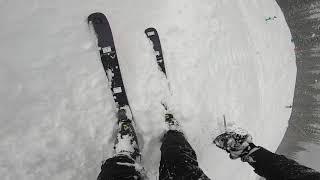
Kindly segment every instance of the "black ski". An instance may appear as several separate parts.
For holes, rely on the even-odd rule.
[[[153,49],[156,56],[156,61],[160,70],[165,76],[167,80],[168,85],[168,89],[170,92],[170,84],[167,75],[162,51],[160,39],[158,33],[156,29],[152,27],[145,29],[145,33],[149,40],[151,40],[151,41],[153,45]],[[166,111],[165,118],[165,122],[169,124],[167,125],[172,128],[173,127],[177,128],[178,126],[179,128],[179,122],[174,118],[173,114],[169,111],[168,106],[166,102],[161,102]]]
[[[122,78],[119,64],[113,38],[112,32],[108,21],[105,15],[101,13],[97,12],[92,14],[88,16],[88,22],[94,29],[98,42],[98,46],[100,54],[101,61],[107,77],[117,109],[118,122],[119,128],[118,133],[120,134],[121,138],[117,138],[115,144],[116,144],[120,141],[123,135],[127,135],[132,136],[132,146],[134,146],[135,152],[130,154],[135,159],[140,153],[138,148],[137,137],[132,124],[133,118],[131,108],[130,108],[125,89]]]
[[[152,42],[153,46],[153,49],[156,56],[156,61],[160,70],[165,76],[167,78],[167,77],[164,60],[163,56],[163,52],[162,51],[160,39],[158,33],[156,29],[152,27],[150,27],[145,30],[145,33],[148,39]],[[167,104],[164,102],[162,102],[162,104],[166,110],[168,109]],[[167,79],[168,83],[168,86],[170,92],[170,87],[168,79]]]
[[[153,44],[153,48],[156,55],[156,60],[159,67],[162,72],[167,76],[166,73],[165,65],[164,63],[163,54],[159,37],[157,30],[155,28],[149,27],[151,28],[147,28],[145,31],[146,36],[151,40]]]
[[[116,51],[110,26],[107,19],[104,14],[100,13],[92,13],[88,18],[88,22],[91,23],[95,31],[97,37],[99,50],[102,64],[105,71],[108,79],[111,84],[111,89],[113,96],[118,108],[120,109],[125,106],[129,106],[129,105],[126,93],[123,82],[119,65]]]

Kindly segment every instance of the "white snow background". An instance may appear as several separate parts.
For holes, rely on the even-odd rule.
[[[220,180],[253,180],[257,177],[250,166],[238,160],[230,160],[226,153],[211,144],[212,138],[219,134],[223,123],[222,116],[226,115],[228,125],[235,124],[245,128],[253,135],[255,143],[275,151],[283,136],[292,110],[284,107],[292,103],[296,71],[294,49],[290,33],[281,11],[275,1],[269,0],[214,1],[210,0],[193,1],[189,0],[141,0],[137,1],[125,0],[93,0],[89,1],[63,0],[30,0],[26,1],[12,0],[0,0],[0,99],[0,175],[3,180],[19,179],[82,180],[95,179],[99,173],[102,160],[111,156],[113,151],[112,129],[116,122],[113,99],[101,64],[93,29],[87,25],[86,19],[89,14],[95,12],[105,13],[111,25],[125,85],[139,134],[143,161],[141,162],[151,179],[157,179],[160,156],[160,137],[164,129],[164,110],[160,103],[166,95],[166,81],[158,70],[150,41],[145,37],[144,29],[151,26],[158,30],[161,39],[164,56],[172,93],[171,108],[182,125],[186,135],[198,155],[199,164],[210,178]],[[273,20],[265,21],[266,17],[278,17]]]

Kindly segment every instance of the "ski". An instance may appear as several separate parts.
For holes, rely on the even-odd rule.
[[[108,84],[110,88],[117,108],[118,128],[118,133],[114,148],[117,154],[129,154],[132,158],[136,159],[140,154],[137,138],[133,125],[133,117],[131,109],[129,104],[122,77],[118,60],[115,46],[111,29],[108,21],[105,15],[101,13],[97,12],[88,16],[88,24],[92,26],[95,32],[96,37],[98,42],[98,49],[100,54],[100,58],[108,80]],[[123,144],[123,143],[131,142],[128,144]],[[132,153],[132,148],[134,150]],[[122,144],[118,146],[118,144]]]
[[[164,62],[163,55],[163,54],[159,37],[157,30],[154,28],[150,27],[145,30],[145,33],[146,35],[153,44],[153,48],[156,56],[156,60],[160,70],[167,76]]]
[[[170,84],[168,79],[164,61],[162,49],[160,40],[159,35],[156,29],[152,27],[150,27],[145,30],[145,33],[148,39],[152,42],[153,46],[153,49],[156,57],[156,61],[159,69],[165,76],[167,80],[168,87],[169,93],[170,91]],[[168,125],[169,129],[174,130],[179,130],[180,128],[179,122],[175,119],[172,113],[168,108],[168,104],[165,102],[161,102],[161,103],[166,111],[165,116],[165,121]]]
[[[165,76],[167,80],[168,86],[169,91],[170,91],[170,87],[168,79],[166,72],[165,64],[164,62],[163,53],[162,51],[160,39],[158,33],[156,29],[152,27],[150,27],[145,30],[145,33],[148,39],[152,42],[153,46],[153,49],[156,57],[156,61],[159,69]],[[165,110],[168,110],[167,104],[164,102],[162,102],[163,107],[164,105]]]

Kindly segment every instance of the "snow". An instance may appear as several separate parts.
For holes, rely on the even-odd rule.
[[[160,156],[160,138],[165,128],[164,111],[160,101],[168,100],[171,110],[179,121],[188,139],[198,155],[199,164],[210,178],[223,180],[231,179],[248,180],[257,178],[250,166],[238,160],[230,160],[227,154],[211,143],[214,136],[219,135],[224,114],[228,125],[235,124],[246,129],[252,134],[254,142],[274,151],[284,135],[291,109],[284,107],[292,103],[296,70],[294,53],[289,30],[279,7],[274,1],[245,0],[241,1],[193,1],[189,0],[163,1],[148,0],[135,1],[125,0],[121,1],[101,0],[83,1],[41,0],[20,1],[14,0],[8,1],[0,0],[1,23],[0,40],[0,83],[2,87],[0,91],[0,121],[1,125],[0,146],[0,172],[2,179],[95,179],[99,173],[101,161],[113,155],[113,128],[116,122],[115,105],[100,61],[97,47],[93,32],[86,23],[86,18],[90,13],[99,12],[105,13],[111,25],[126,89],[137,128],[143,159],[141,164],[145,169],[150,179],[157,179]],[[158,72],[151,44],[144,34],[144,29],[151,26],[157,29],[162,43],[171,92],[167,91],[167,83],[162,75]],[[278,18],[265,22],[266,18],[275,16]]]
[[[118,142],[115,146],[115,153],[118,154],[125,154],[130,155],[130,153],[133,154],[135,150],[133,149],[137,146],[136,144],[133,140],[133,137],[129,135],[124,135],[122,136],[118,134],[117,140],[118,138]]]

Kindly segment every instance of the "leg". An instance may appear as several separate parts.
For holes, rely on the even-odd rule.
[[[135,169],[135,161],[131,158],[125,155],[119,155],[111,158],[105,161],[101,167],[101,171],[97,179],[98,180],[115,180],[119,179],[128,180],[140,180],[141,176],[139,172]]]
[[[207,180],[209,179],[198,166],[197,158],[195,152],[185,138],[182,132],[170,130],[165,134],[161,148],[161,158],[159,170],[159,180],[172,179],[178,180],[189,179],[197,179],[202,178],[203,180]]]

